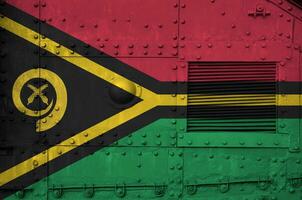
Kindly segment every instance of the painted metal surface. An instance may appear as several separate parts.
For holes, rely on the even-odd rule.
[[[0,179],[0,198],[15,199],[210,199],[232,200],[255,199],[290,199],[297,200],[302,198],[301,107],[302,11],[298,4],[283,0],[232,0],[164,0],[129,0],[92,0],[88,2],[71,0],[8,0],[1,3],[1,90]],[[54,99],[53,113],[48,113],[47,106]],[[32,94],[36,99],[30,100]]]

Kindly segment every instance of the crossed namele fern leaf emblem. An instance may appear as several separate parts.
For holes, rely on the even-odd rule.
[[[27,84],[27,87],[31,89],[33,92],[29,97],[27,100],[27,105],[31,104],[34,100],[36,97],[40,97],[40,98],[44,104],[48,105],[48,99],[43,92],[47,87],[48,89],[48,84],[46,84],[42,85],[40,88],[38,88],[30,84]]]

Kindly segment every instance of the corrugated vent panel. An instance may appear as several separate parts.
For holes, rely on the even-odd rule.
[[[190,63],[188,71],[188,96],[187,119],[187,131],[209,132],[213,131],[226,132],[258,132],[275,133],[276,125],[276,68],[275,64],[265,63]]]

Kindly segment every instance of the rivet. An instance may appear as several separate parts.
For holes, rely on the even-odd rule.
[[[209,158],[212,159],[214,158],[214,155],[210,155]]]
[[[75,142],[75,141],[72,137],[70,140],[70,144],[74,144]]]
[[[57,152],[59,155],[62,154],[62,150],[58,148],[57,151]]]
[[[173,138],[175,138],[176,137],[176,133],[171,133],[170,137]]]
[[[35,167],[39,165],[38,161],[37,160],[33,160],[33,166],[35,166]]]
[[[294,193],[295,191],[295,189],[291,187],[290,186],[289,191],[290,193]]]
[[[212,48],[213,46],[210,42],[208,45],[208,48]]]

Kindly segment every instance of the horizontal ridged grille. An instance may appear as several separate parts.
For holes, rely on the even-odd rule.
[[[192,131],[207,132],[211,131],[228,132],[263,132],[274,133],[276,125],[276,68],[274,64],[258,63],[217,63],[213,64],[195,63],[189,64],[188,75],[188,96],[187,119],[187,131]]]

